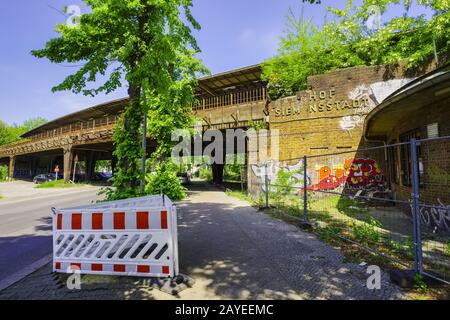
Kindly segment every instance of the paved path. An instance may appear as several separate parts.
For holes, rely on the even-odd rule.
[[[5,279],[49,255],[52,251],[51,228],[51,207],[63,207],[92,202],[98,199],[97,193],[99,189],[95,187],[85,187],[65,189],[35,189],[33,183],[21,181],[7,183],[0,183],[0,194],[5,197],[0,200],[0,286]]]
[[[51,299],[239,299],[391,299],[402,298],[400,291],[389,283],[387,275],[383,273],[382,290],[371,291],[366,288],[366,269],[354,264],[344,263],[340,252],[318,240],[313,235],[300,231],[295,227],[256,211],[245,202],[234,199],[217,190],[203,191],[198,189],[191,192],[190,199],[178,205],[179,209],[179,233],[181,272],[194,278],[196,282],[193,287],[181,292],[176,298],[149,287],[144,280],[133,278],[103,277],[83,276],[82,291],[69,291],[51,275],[50,265],[41,269],[19,283],[0,293],[0,298]]]

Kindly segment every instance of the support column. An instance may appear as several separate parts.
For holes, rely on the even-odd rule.
[[[86,157],[86,180],[90,181],[92,179],[94,171],[95,171],[95,162],[96,162],[95,158],[95,154],[93,151],[89,151]]]
[[[9,167],[9,178],[11,181],[14,177],[15,166],[16,158],[15,156],[11,156],[10,158]]]
[[[37,157],[32,157],[31,164],[31,178],[34,178],[36,176],[38,163],[39,161]]]
[[[73,160],[74,156],[72,146],[67,146],[63,149],[64,153],[64,182],[69,184],[71,177],[73,165]]]
[[[225,159],[226,155],[224,155],[224,158],[222,163],[221,164],[215,163],[212,164],[213,182],[215,184],[221,185],[223,184],[224,170]]]
[[[218,164],[218,173],[217,177],[218,181],[216,182],[219,184],[223,184],[224,180],[223,177],[224,179],[224,164],[220,164],[219,166]]]

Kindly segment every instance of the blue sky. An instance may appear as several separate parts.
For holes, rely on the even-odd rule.
[[[0,119],[10,124],[19,123],[30,118],[40,116],[50,120],[66,114],[110,100],[127,96],[125,87],[107,96],[101,95],[93,98],[66,92],[52,93],[51,88],[61,82],[67,75],[74,72],[74,68],[49,63],[46,59],[36,59],[30,54],[30,50],[42,48],[46,41],[57,35],[53,32],[57,23],[62,23],[67,20],[59,11],[67,5],[79,5],[83,13],[88,11],[81,0],[15,0],[2,3],[0,14],[0,37],[2,41],[2,50],[0,50]],[[303,6],[304,17],[313,19],[318,24],[324,23],[325,6],[343,7],[344,0],[323,0],[321,5],[304,4],[299,0],[194,0],[193,13],[202,26],[202,30],[195,35],[202,50],[200,57],[211,72],[216,73],[259,63],[276,54],[277,43],[285,28],[285,17],[290,7],[294,13],[300,14]],[[412,8],[412,14],[416,13],[416,9]],[[396,14],[395,10],[389,14]]]

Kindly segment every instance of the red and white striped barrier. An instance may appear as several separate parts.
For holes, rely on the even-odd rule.
[[[55,272],[68,273],[77,270],[84,274],[123,275],[153,277],[175,277],[178,273],[177,213],[176,208],[166,196],[153,196],[141,198],[103,203],[87,206],[55,210],[53,222],[53,248],[54,264],[53,268]]]

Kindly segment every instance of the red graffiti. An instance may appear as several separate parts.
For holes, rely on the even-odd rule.
[[[333,190],[344,185],[350,188],[362,189],[384,188],[384,181],[382,173],[376,161],[372,159],[356,159],[352,160],[346,160],[342,168],[342,165],[332,169],[326,165],[317,170],[319,178],[319,182],[309,187],[308,190],[316,191],[319,190]]]

